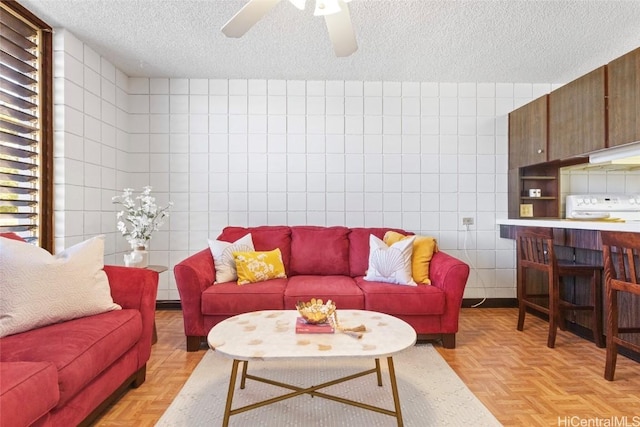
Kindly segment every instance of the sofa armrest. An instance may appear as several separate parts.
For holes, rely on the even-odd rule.
[[[454,333],[458,331],[458,318],[463,296],[470,270],[469,265],[458,259],[444,252],[440,251],[433,255],[430,265],[429,276],[433,285],[445,291],[446,298],[446,306],[445,313],[442,317],[442,324],[443,332]]]
[[[139,344],[139,368],[149,359],[155,322],[155,312],[159,273],[148,269],[105,265],[104,269],[108,278],[111,290],[111,294],[114,300],[117,304],[121,305],[123,309],[134,309],[140,312],[142,319],[142,337]]]
[[[186,336],[205,336],[207,332],[204,326],[204,319],[201,309],[202,293],[215,282],[215,270],[213,258],[211,252],[208,248],[195,253],[174,266],[174,274],[181,301],[181,306],[184,319],[184,328]]]

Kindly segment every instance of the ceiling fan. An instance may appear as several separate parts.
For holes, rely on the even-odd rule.
[[[341,57],[349,56],[358,48],[350,17],[347,3],[352,0],[316,0],[314,16],[324,16],[328,31],[336,56]],[[280,0],[249,0],[222,28],[222,32],[228,37],[238,38],[244,35],[248,30],[268,13]],[[297,9],[304,10],[306,0],[289,0]]]

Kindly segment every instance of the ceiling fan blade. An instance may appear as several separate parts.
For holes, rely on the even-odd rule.
[[[251,0],[240,9],[222,28],[222,32],[228,37],[232,37],[237,38],[242,36],[255,24],[262,18],[277,4],[282,0]]]
[[[329,15],[325,15],[325,19],[330,39],[333,45],[336,56],[341,57],[345,57],[350,55],[358,49],[357,43],[353,29],[348,6],[344,1],[338,0],[342,11]]]

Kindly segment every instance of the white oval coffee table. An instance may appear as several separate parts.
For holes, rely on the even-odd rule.
[[[300,314],[294,310],[268,310],[242,314],[227,319],[214,326],[208,334],[208,343],[213,350],[233,360],[228,392],[223,422],[223,426],[228,426],[229,416],[304,394],[328,399],[396,417],[398,426],[403,426],[399,396],[392,356],[414,345],[416,341],[416,332],[409,324],[395,317],[382,313],[360,310],[337,310],[340,326],[347,328],[363,325],[367,327],[361,338],[338,331],[332,334],[297,334],[295,330],[296,320]],[[376,360],[374,368],[307,388],[302,388],[251,375],[247,371],[249,361],[261,361],[295,359],[304,358],[368,358]],[[393,411],[321,392],[317,390],[374,373],[377,375],[378,386],[382,386],[381,372],[379,359],[383,357],[387,358],[391,388],[395,408]],[[273,398],[234,409],[231,409],[239,363],[243,363],[240,389],[244,389],[247,378],[292,390],[292,392]]]

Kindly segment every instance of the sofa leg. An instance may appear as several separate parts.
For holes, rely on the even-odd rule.
[[[187,336],[186,338],[186,342],[187,352],[192,352],[197,351],[200,349],[202,341],[203,341],[203,337],[199,336]]]
[[[133,389],[134,388],[138,388],[139,387],[145,382],[146,378],[146,365],[145,363],[136,373],[134,379],[131,385]]]
[[[454,349],[456,345],[455,338],[455,334],[442,334],[442,339],[443,347],[446,348],[450,349]]]

